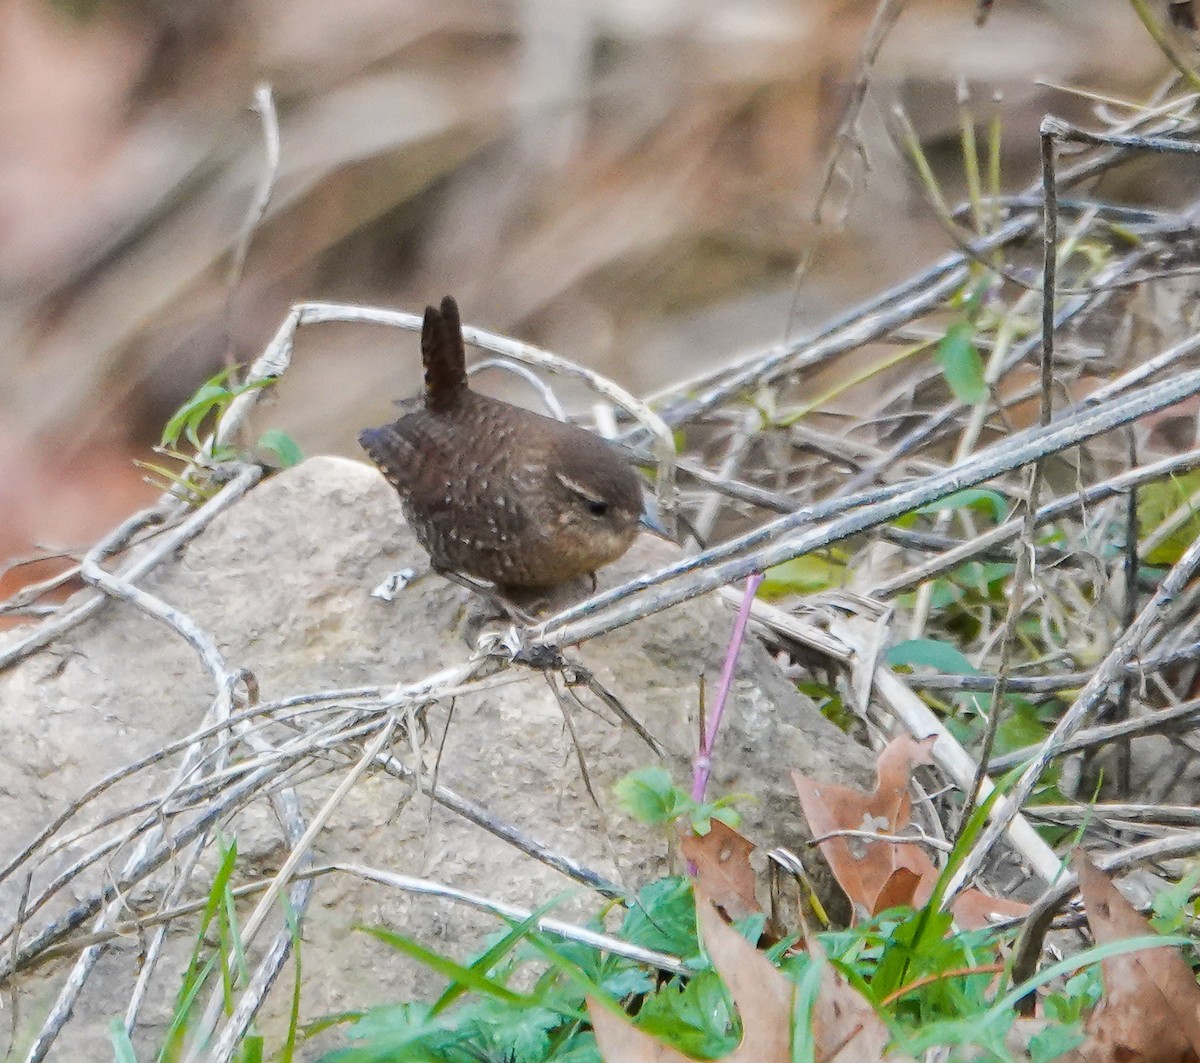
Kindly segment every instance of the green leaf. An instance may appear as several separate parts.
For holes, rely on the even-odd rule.
[[[212,411],[230,400],[232,396],[226,389],[204,385],[191,401],[189,410],[184,423],[184,434],[196,449],[200,449],[199,431],[203,422]]]
[[[264,1039],[261,1034],[248,1032],[243,1039],[241,1047],[240,1063],[262,1063],[264,1056]]]
[[[440,1058],[428,1049],[445,1039],[446,1030],[441,1021],[429,1019],[427,1005],[415,1004],[387,1005],[369,1010],[348,1032],[348,1036],[358,1044],[354,1047],[339,1050],[322,1057],[323,1063],[398,1063],[403,1060],[431,1061]],[[309,1036],[314,1032],[310,1026]]]
[[[1058,1024],[1069,1025],[1080,1022],[1103,998],[1103,986],[1098,967],[1092,966],[1074,975],[1065,982],[1061,992],[1050,992],[1043,998],[1044,1014]]]
[[[909,918],[898,924],[876,970],[869,986],[877,1001],[910,981],[938,968],[944,941],[954,919],[950,912],[937,910],[932,904],[928,904]]]
[[[813,1028],[813,1013],[820,994],[823,968],[828,961],[823,957],[809,961],[801,975],[793,999],[793,1030],[792,1063],[813,1063],[816,1059],[816,1049]]]
[[[255,382],[228,387],[225,382],[240,367],[235,365],[226,368],[206,381],[175,413],[164,428],[160,446],[169,447],[176,446],[182,433],[198,451],[202,445],[199,436],[200,427],[208,415],[215,409],[221,412],[236,397],[249,391],[269,386],[276,381],[277,377],[267,377]]]
[[[222,386],[224,382],[237,367],[230,366],[213,376],[200,387],[171,417],[164,428],[161,441],[162,446],[174,446],[189,421],[194,415],[199,405],[204,405],[213,394],[228,394],[227,390]],[[209,407],[205,405],[205,413]]]
[[[430,1006],[422,1001],[413,1003],[386,1004],[378,1006],[358,1015],[348,1034],[354,1040],[366,1040],[388,1036],[412,1034],[424,1035],[441,1027],[430,1014]],[[314,1024],[306,1029],[306,1035],[310,1037],[328,1027],[323,1024]],[[353,1018],[356,1013],[347,1013]]]
[[[968,488],[954,493],[920,507],[917,512],[923,514],[928,514],[961,508],[970,508],[990,513],[993,521],[998,524],[1005,520],[1009,511],[1009,505],[1005,497],[993,490],[981,488]]]
[[[614,792],[621,807],[631,816],[641,822],[650,825],[660,825],[668,823],[679,814],[681,793],[675,785],[669,773],[660,766],[634,770],[614,785]]]
[[[181,1050],[187,1031],[194,1003],[220,960],[222,967],[226,960],[224,950],[217,956],[205,956],[208,932],[214,921],[220,922],[220,914],[228,886],[236,866],[238,851],[236,838],[226,842],[224,836],[217,836],[220,861],[201,916],[195,943],[176,998],[170,1026],[165,1036],[159,1059],[173,1059]]]
[[[1196,869],[1184,876],[1178,883],[1156,892],[1152,901],[1153,916],[1151,923],[1153,929],[1160,933],[1182,932],[1191,924],[1193,910],[1192,897],[1195,887],[1200,880],[1200,869]]]
[[[1006,710],[997,729],[995,754],[1005,754],[1014,750],[1038,744],[1045,739],[1048,728],[1040,717],[1036,706],[1024,699],[1009,698],[1009,706]]]
[[[679,794],[677,799],[679,803],[675,817],[687,816],[695,833],[703,838],[711,831],[711,821],[716,818],[735,830],[740,826],[742,818],[739,812],[731,806],[735,801],[754,800],[749,794],[734,794],[723,797],[711,802],[696,802],[686,795]]]
[[[844,585],[848,581],[845,565],[815,554],[809,554],[789,560],[766,570],[763,581],[757,593],[758,597],[768,600],[794,594],[806,594]]]
[[[569,1017],[582,1016],[583,998],[586,994],[614,1012],[620,1012],[619,1002],[608,995],[597,979],[572,958],[569,950],[557,947],[558,942],[542,932],[533,930],[527,937],[528,944],[575,987],[575,992],[568,998],[562,993],[542,992],[536,1001],[538,1005],[554,1008]]]
[[[285,919],[291,938],[294,971],[287,1032],[285,1042],[277,1057],[278,1063],[293,1063],[297,1036],[300,1020],[301,990],[303,986],[302,946],[300,921],[287,893],[283,892],[279,896]]]
[[[1111,957],[1146,949],[1180,946],[1194,947],[1194,941],[1186,935],[1151,935],[1126,938],[1095,946],[1056,963],[1042,968],[1032,977],[993,1002],[989,1011],[997,1016],[1012,1012],[1020,1000],[1038,988],[1068,974]]]
[[[971,322],[964,320],[951,325],[937,348],[936,357],[945,378],[955,397],[963,403],[974,405],[986,399],[988,392],[984,377],[983,362],[973,341],[974,327]]]
[[[1072,1049],[1083,1043],[1086,1038],[1080,1027],[1052,1024],[1047,1026],[1030,1038],[1028,1047],[1031,1063],[1050,1063],[1064,1056]]]
[[[271,451],[276,455],[282,468],[291,468],[304,460],[301,449],[294,439],[286,433],[277,429],[272,429],[263,433],[257,444],[258,449]]]
[[[890,648],[886,653],[885,658],[888,665],[927,666],[947,673],[976,675],[980,673],[957,648],[950,644],[939,640],[924,638],[903,641]]]
[[[933,610],[945,609],[962,601],[966,596],[966,591],[953,580],[945,578],[939,578],[932,581],[931,588],[930,604]],[[915,595],[905,596],[906,600],[901,603],[907,608],[912,608],[912,604],[915,600]]]
[[[724,807],[718,806],[713,808],[710,818],[718,820],[731,828],[736,829],[741,825],[742,819],[740,814],[737,810],[730,807]]]
[[[691,1057],[720,1058],[736,1047],[738,1037],[731,1033],[735,1015],[726,987],[714,969],[698,973],[683,983],[672,981],[642,1003],[637,1019],[638,1028],[670,1044]]]
[[[1166,480],[1148,484],[1139,489],[1137,497],[1137,514],[1141,537],[1156,531],[1170,515],[1188,503],[1189,499],[1200,489],[1200,470],[1195,470]],[[1175,564],[1200,533],[1200,514],[1193,515],[1145,556],[1144,560],[1154,565]]]
[[[501,1009],[490,1018],[488,1034],[490,1040],[505,1050],[503,1058],[511,1059],[512,1063],[534,1063],[548,1058],[551,1042],[551,1033],[563,1023],[563,1017],[557,1010],[541,1007],[532,1007],[524,1009]]]
[[[695,957],[699,951],[694,901],[690,881],[677,877],[658,880],[642,888],[627,912],[620,933],[622,939],[634,944],[686,958]]]
[[[959,566],[951,572],[949,578],[962,587],[976,592],[985,598],[1003,594],[1003,581],[1008,579],[1015,570],[1015,565],[1005,562],[985,562],[971,561]]]
[[[138,1063],[134,1049],[125,1028],[123,1020],[118,1017],[113,1017],[109,1025],[110,1035],[113,1045],[115,1063]]]

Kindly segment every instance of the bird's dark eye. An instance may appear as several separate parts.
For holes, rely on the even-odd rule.
[[[594,487],[591,491],[560,473],[555,473],[556,477],[563,486],[580,501],[591,515],[598,517],[604,517],[609,513],[610,503],[604,499],[595,497]]]

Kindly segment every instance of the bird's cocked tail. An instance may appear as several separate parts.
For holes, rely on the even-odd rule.
[[[465,350],[459,309],[453,297],[445,295],[439,308],[428,306],[424,314],[421,345],[425,379],[425,407],[432,412],[446,412],[460,402],[468,387],[465,363]]]

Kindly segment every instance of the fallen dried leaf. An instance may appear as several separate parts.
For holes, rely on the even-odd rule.
[[[589,995],[587,1005],[601,1057],[607,1063],[692,1063],[690,1058],[634,1026],[631,1022],[616,1015]]]
[[[873,1063],[884,1060],[883,1051],[890,1039],[889,1031],[871,1005],[827,959],[819,942],[814,937],[808,941],[808,951],[813,961],[821,964],[821,983],[811,1016],[815,1059],[823,1063]]]
[[[1105,996],[1086,1022],[1086,1042],[1060,1059],[1059,1063],[1196,1063],[1200,1058],[1200,988],[1191,969],[1175,947],[1162,946],[1105,958],[1102,962]],[[1101,944],[1155,933],[1145,918],[1123,897],[1109,877],[1099,870],[1081,849],[1072,858],[1094,938]]]
[[[951,910],[956,925],[963,930],[983,929],[1006,919],[1023,917],[1029,910],[1029,904],[1002,897],[996,897],[974,888],[967,888],[956,896],[951,903]]]
[[[930,900],[939,872],[928,854],[918,844],[856,837],[827,837],[839,831],[854,830],[893,835],[903,830],[910,823],[911,805],[908,789],[913,768],[931,762],[932,737],[920,740],[902,735],[888,744],[877,759],[877,788],[869,795],[848,787],[819,783],[796,771],[792,774],[808,823],[840,886],[850,899],[857,919],[903,903],[918,907]],[[989,926],[997,919],[1023,915],[1029,906],[1018,902],[990,896],[978,890],[966,889],[953,900],[952,910],[956,923],[965,930]]]
[[[791,1030],[793,985],[762,953],[723,920],[713,904],[697,890],[697,919],[705,949],[715,968],[725,982],[742,1022],[743,1038],[738,1048],[725,1058],[724,1063],[791,1063]],[[682,1063],[690,1058],[636,1028],[626,1020],[611,1013],[596,1001],[588,999],[588,1007],[602,1058],[608,1063]]]
[[[733,922],[762,910],[755,897],[755,875],[748,858],[755,848],[754,844],[725,823],[713,819],[709,833],[703,836],[696,835],[681,819],[681,849],[685,858],[694,865],[699,886],[698,893],[703,893]]]
[[[697,919],[706,952],[727,986],[742,1020],[743,1040],[721,1063],[791,1063],[791,1035],[794,986],[764,955],[724,921],[713,904],[697,890]],[[814,961],[821,964],[821,980],[810,1018],[815,1059],[820,1063],[888,1063],[882,1053],[891,1036],[872,1006],[826,958],[820,945],[812,940],[808,946]],[[608,1063],[691,1063],[689,1058],[589,999],[588,1007],[602,1058]]]
[[[894,870],[876,897],[873,910],[876,912],[903,905],[915,906],[915,896],[922,883],[922,877],[909,867],[899,867]]]

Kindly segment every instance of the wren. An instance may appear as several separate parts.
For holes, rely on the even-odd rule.
[[[423,321],[421,348],[425,375],[423,396],[401,403],[403,414],[393,423],[360,432],[359,442],[401,496],[403,512],[438,573],[468,575],[504,590],[549,588],[590,573],[620,557],[635,540],[640,522],[646,522],[640,478],[622,456],[603,439],[583,429],[471,391],[465,368],[465,347],[457,302],[447,295],[438,308],[427,307]]]

